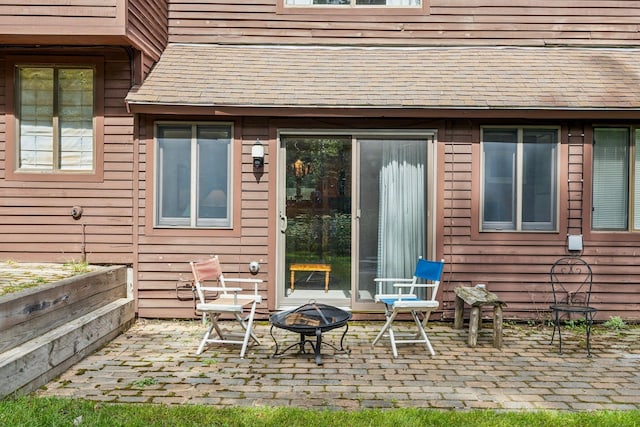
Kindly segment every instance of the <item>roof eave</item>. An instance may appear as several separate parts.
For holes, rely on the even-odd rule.
[[[134,101],[127,101],[129,111],[133,113],[157,115],[253,116],[292,117],[374,117],[403,118],[421,117],[428,118],[546,118],[615,120],[640,119],[640,107],[634,108],[584,108],[525,106],[501,107],[478,106],[474,107],[442,106],[407,107],[397,106],[374,107],[370,106],[290,106],[266,105],[230,105],[169,103]]]

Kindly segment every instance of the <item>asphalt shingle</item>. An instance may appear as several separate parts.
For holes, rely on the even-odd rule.
[[[553,109],[586,110],[616,109],[627,110],[640,108],[640,49],[574,48],[440,48],[243,46],[187,44],[170,44],[142,86],[132,91],[126,99],[131,104],[185,105],[194,106],[352,108]]]

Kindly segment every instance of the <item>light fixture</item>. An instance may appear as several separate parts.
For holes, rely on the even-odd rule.
[[[251,151],[253,159],[253,165],[254,169],[261,169],[264,165],[264,147],[258,138],[253,145]]]
[[[306,176],[310,173],[311,169],[311,164],[300,159],[298,159],[290,165],[296,178],[302,178]]]

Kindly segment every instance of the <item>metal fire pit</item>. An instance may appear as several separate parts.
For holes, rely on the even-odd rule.
[[[329,346],[338,352],[349,353],[343,346],[343,342],[348,330],[348,321],[352,318],[351,313],[330,305],[313,303],[309,303],[292,310],[274,314],[270,318],[271,327],[270,332],[275,344],[275,352],[272,357],[280,356],[284,354],[292,348],[298,347],[298,353],[306,353],[304,344],[309,343],[315,354],[315,361],[317,365],[322,365],[321,353],[320,350],[323,344]],[[273,333],[274,327],[291,331],[300,335],[300,340],[280,351],[278,343]],[[322,341],[322,333],[331,330],[345,326],[345,330],[341,338],[339,348],[331,344]],[[307,338],[312,336],[316,337],[315,343]]]

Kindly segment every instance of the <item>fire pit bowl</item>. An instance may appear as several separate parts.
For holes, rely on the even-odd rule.
[[[276,347],[273,357],[281,356],[289,350],[296,347],[299,349],[298,353],[306,353],[304,344],[309,343],[314,351],[316,364],[322,365],[321,355],[320,351],[322,344],[332,347],[335,351],[344,352],[349,352],[343,348],[344,338],[348,330],[348,321],[352,318],[351,313],[336,307],[324,304],[313,303],[309,303],[292,310],[274,314],[270,318],[271,327],[270,332]],[[279,345],[273,333],[273,327],[290,331],[300,335],[300,340],[279,352]],[[323,343],[322,338],[322,333],[331,330],[345,326],[345,330],[341,338],[339,348],[329,343]],[[315,343],[305,337],[316,336]]]

